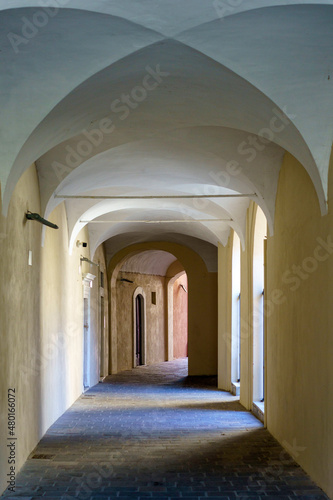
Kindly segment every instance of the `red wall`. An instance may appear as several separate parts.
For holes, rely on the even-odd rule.
[[[188,295],[180,285],[182,284],[188,290],[187,275],[185,274],[176,280],[173,287],[173,354],[174,358],[178,358],[187,357],[188,327]]]

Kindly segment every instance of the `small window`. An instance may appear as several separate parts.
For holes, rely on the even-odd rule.
[[[100,272],[100,285],[103,289],[104,287],[104,273],[102,272]]]
[[[151,295],[151,301],[153,305],[156,305],[156,292],[152,292]]]

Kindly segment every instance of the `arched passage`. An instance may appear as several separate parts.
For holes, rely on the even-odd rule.
[[[122,367],[120,362],[121,354],[118,352],[119,348],[124,349],[125,345],[119,346],[118,341],[119,321],[123,314],[123,310],[119,306],[119,295],[117,291],[119,284],[119,274],[128,258],[146,251],[163,251],[174,255],[174,260],[178,260],[188,276],[188,341],[189,375],[216,375],[217,371],[217,272],[209,272],[205,264],[196,252],[184,246],[167,242],[155,242],[138,244],[125,248],[116,254],[111,260],[108,267],[108,272],[111,298],[110,303],[110,364],[112,373],[117,373]],[[168,344],[168,325],[164,325],[165,337],[165,359],[170,359],[174,352]],[[123,280],[124,287],[134,285]],[[157,300],[162,300],[162,297],[157,295]],[[150,354],[147,350],[147,360]],[[163,303],[167,305],[167,299]]]
[[[188,290],[188,282],[185,270],[179,271],[180,262],[177,262],[169,268],[168,272],[169,280],[167,285],[168,303],[168,360],[170,360],[181,357],[186,357],[188,353],[188,300],[187,296]]]
[[[188,280],[185,271],[177,276],[173,284],[173,309],[172,307],[173,315],[173,358],[176,359],[188,356]]]

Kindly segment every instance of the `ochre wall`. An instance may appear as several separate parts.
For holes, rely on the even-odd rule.
[[[231,291],[232,283],[231,279],[232,265],[232,243],[233,239],[231,234],[228,243],[224,248],[219,242],[218,249],[218,388],[227,391],[231,391],[231,346]]]
[[[121,277],[134,282],[134,283],[123,282],[119,281],[119,274],[117,280],[117,370],[121,371],[133,368],[133,295],[137,287],[142,288],[146,298],[146,343],[147,347],[146,356],[146,365],[162,362],[166,360],[166,347],[167,343],[165,325],[165,277],[126,272],[121,272]],[[156,305],[152,303],[151,293],[156,291]]]
[[[267,401],[266,408],[268,429],[281,443],[291,451],[298,462],[333,499],[333,478],[332,474],[333,450],[333,290],[332,282],[333,274],[333,221],[332,204],[329,203],[327,216],[321,216],[315,191],[307,173],[293,157],[287,153],[281,170],[276,203],[274,236],[268,238],[267,251],[267,294],[266,298],[267,320]],[[332,167],[329,182],[329,201],[332,195]]]
[[[117,362],[117,319],[118,311],[114,292],[116,285],[115,277],[126,257],[134,252],[138,253],[144,250],[154,249],[163,250],[171,253],[180,261],[188,276],[188,339],[189,375],[217,375],[217,273],[208,272],[206,266],[201,258],[194,251],[187,247],[178,244],[166,242],[153,242],[133,245],[124,249],[116,254],[109,263],[108,272],[111,293],[110,340],[110,368],[113,374],[118,371]]]
[[[252,410],[253,392],[253,316],[254,312],[253,301],[253,257],[254,235],[257,209],[255,203],[251,202],[247,212],[246,229],[246,237],[245,248],[241,252],[241,346],[241,371],[240,394],[240,403],[247,409]]]
[[[328,214],[321,217],[317,197],[311,181],[304,168],[290,155],[286,153],[280,174],[273,236],[268,235],[266,256],[265,311],[266,357],[265,423],[272,434],[323,489],[333,499],[333,477],[330,470],[333,459],[333,306],[333,221],[332,204],[328,204]],[[253,244],[256,215],[256,205],[251,203],[247,213],[246,244],[241,253],[241,371],[240,400],[245,408],[251,409],[253,396]],[[230,391],[230,277],[232,262],[232,234],[226,247],[219,245],[219,387]],[[332,192],[333,182],[333,172],[331,167],[329,182],[329,200]]]
[[[48,218],[60,226],[58,230],[46,228],[44,248],[40,248],[42,225],[35,221],[26,221],[25,214],[27,210],[40,213],[39,188],[35,166],[31,166],[20,179],[13,194],[6,220],[2,217],[0,234],[1,264],[0,270],[1,286],[0,315],[1,319],[0,366],[0,406],[1,410],[0,429],[0,492],[6,488],[6,475],[8,471],[6,440],[8,433],[7,424],[7,392],[10,387],[16,389],[16,427],[17,432],[16,467],[17,472],[47,429],[77,398],[83,391],[83,297],[82,276],[79,272],[80,254],[89,257],[89,246],[85,249],[75,249],[71,257],[68,253],[67,219],[64,204],[60,205]],[[97,292],[97,280],[91,291],[91,339],[95,341],[97,333],[95,296]],[[98,362],[96,348],[91,348],[92,385],[98,381]],[[85,230],[78,237],[83,241],[89,241]],[[32,266],[28,266],[28,251],[32,249]]]
[[[37,351],[40,341],[40,297],[41,285],[39,264],[40,260],[41,224],[25,220],[25,211],[40,212],[38,181],[34,167],[30,167],[17,185],[10,204],[7,219],[2,218],[0,236],[1,259],[0,274],[0,319],[1,336],[0,347],[0,409],[1,413],[0,424],[0,492],[6,488],[6,475],[9,471],[7,441],[9,436],[7,427],[8,389],[15,389],[16,399],[16,431],[19,438],[16,448],[16,471],[20,468],[28,455],[37,443],[41,435],[40,429],[43,424],[41,410],[41,382],[39,374],[28,377],[23,370]],[[28,266],[28,253],[31,249],[33,253],[33,267]]]
[[[176,359],[186,357],[188,352],[188,295],[181,286],[182,284],[188,290],[188,281],[185,273],[176,280],[173,286],[173,357]]]
[[[108,300],[109,298],[107,272],[104,247],[101,244],[97,249],[92,260],[94,262],[100,265],[98,267],[86,264],[90,273],[95,274],[96,278],[93,283],[93,287],[91,291],[91,312],[93,329],[96,329],[96,339],[97,337],[96,346],[92,347],[95,351],[95,354],[93,358],[93,364],[91,368],[93,372],[99,372],[102,378],[109,374],[109,336],[108,313]],[[101,299],[102,295],[104,298],[104,313],[102,318]],[[104,286],[101,288],[101,271],[104,275]]]

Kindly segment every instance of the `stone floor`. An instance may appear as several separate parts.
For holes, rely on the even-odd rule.
[[[207,500],[238,499],[326,499],[325,495],[290,458],[251,413],[245,411],[234,396],[216,389],[216,379],[208,377],[191,379],[187,377],[187,359],[147,367],[142,367],[110,377],[87,392],[52,426],[28,460],[18,476],[16,494],[4,494],[3,498],[27,498],[68,499],[73,497],[83,499],[130,499],[157,500],[181,498]]]

